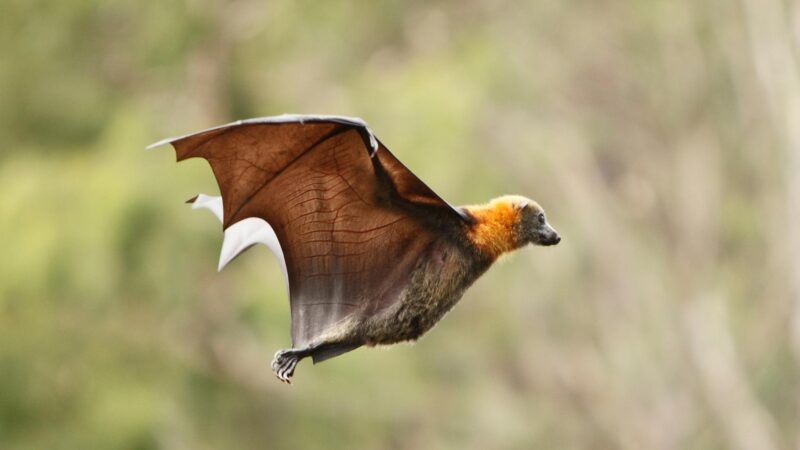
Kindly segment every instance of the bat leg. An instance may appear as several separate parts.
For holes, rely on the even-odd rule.
[[[361,344],[331,343],[324,343],[313,345],[300,349],[284,349],[276,352],[272,362],[271,366],[277,378],[286,383],[291,384],[291,378],[299,361],[307,357],[312,357],[315,364],[317,363],[355,349],[361,346]]]

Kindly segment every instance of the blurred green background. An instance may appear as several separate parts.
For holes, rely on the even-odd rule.
[[[0,448],[5,449],[378,449],[798,449],[800,442],[800,4],[795,0],[621,0],[309,1],[2,0],[0,14]],[[317,366],[302,362],[291,388],[276,381],[268,365],[274,351],[289,346],[288,306],[278,265],[263,247],[247,253],[220,274],[215,271],[222,233],[216,220],[181,203],[198,192],[217,193],[213,176],[202,159],[175,165],[171,148],[143,151],[151,142],[235,120],[289,112],[362,116],[393,152],[451,204],[477,203],[510,192],[538,199],[565,240],[555,248],[527,248],[490,270],[440,324],[415,345],[359,350]]]

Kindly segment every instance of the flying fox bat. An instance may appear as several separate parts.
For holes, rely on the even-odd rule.
[[[501,255],[529,244],[553,245],[561,241],[557,232],[547,223],[543,210],[536,202],[521,196],[502,196],[485,205],[452,207],[405,167],[375,136],[363,120],[349,117],[285,115],[239,121],[182,137],[166,139],[147,148],[169,143],[175,148],[178,162],[195,156],[207,159],[219,185],[221,197],[199,195],[190,201],[194,208],[209,208],[223,224],[224,237],[218,270],[253,244],[265,244],[277,257],[285,278],[290,301],[292,348],[277,351],[271,367],[279,379],[289,383],[299,360],[310,356],[315,364],[363,346],[385,345],[418,339],[449,311],[473,282]]]

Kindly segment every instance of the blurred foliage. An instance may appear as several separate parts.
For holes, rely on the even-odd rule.
[[[786,449],[800,446],[800,229],[800,101],[798,4],[795,0],[555,1],[518,2],[498,0],[424,1],[198,0],[178,1],[5,0],[0,8],[0,249],[0,449],[435,448],[474,449]],[[277,382],[268,367],[273,351],[289,346],[288,309],[280,270],[263,249],[249,252],[220,274],[214,271],[222,233],[213,219],[180,203],[199,192],[216,193],[212,173],[199,159],[175,165],[171,149],[142,150],[150,142],[238,119],[286,112],[363,116],[392,151],[445,198],[456,204],[481,202],[499,194],[517,193],[537,198],[565,239],[559,247],[526,249],[488,272],[444,321],[416,345],[360,350],[317,366],[302,362],[292,388]]]

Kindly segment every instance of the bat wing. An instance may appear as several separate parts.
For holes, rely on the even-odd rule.
[[[221,265],[254,242],[266,243],[280,258],[288,280],[291,310],[293,347],[305,347],[344,319],[356,314],[365,317],[391,305],[398,300],[420,258],[446,229],[468,219],[433,192],[382,145],[361,119],[324,116],[280,116],[237,122],[183,137],[162,141],[152,146],[170,142],[176,150],[178,161],[196,156],[208,160],[218,182],[223,203],[205,207],[221,213],[226,239],[236,228],[251,229],[263,220],[260,238],[238,236]]]

